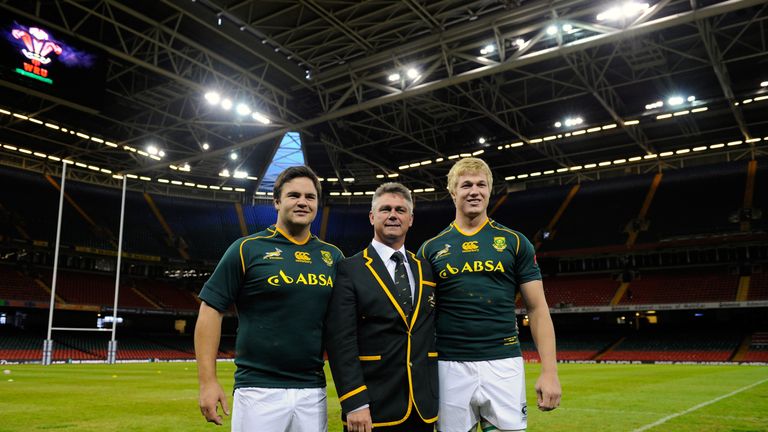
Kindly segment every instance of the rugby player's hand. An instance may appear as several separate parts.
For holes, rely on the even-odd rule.
[[[199,405],[201,412],[208,422],[214,423],[217,425],[222,425],[222,418],[218,412],[218,405],[220,404],[225,415],[229,416],[230,414],[226,395],[218,382],[213,382],[213,383],[202,385],[200,386]]]
[[[536,383],[535,388],[537,395],[537,405],[540,411],[551,411],[559,406],[561,398],[561,386],[556,372],[552,373],[542,373],[539,377]]]
[[[365,408],[347,414],[346,418],[347,422],[347,430],[350,432],[372,432],[372,420],[369,408]]]

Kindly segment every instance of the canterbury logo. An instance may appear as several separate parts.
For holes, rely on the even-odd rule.
[[[479,248],[478,241],[467,241],[462,244],[462,252],[475,252],[479,251]]]
[[[287,275],[284,271],[280,270],[278,275],[271,276],[266,280],[270,285],[275,286],[287,285],[291,284],[296,285],[321,286],[326,286],[333,287],[333,282],[331,276],[323,274],[307,273],[300,273],[294,277]]]
[[[297,262],[306,263],[312,263],[311,258],[309,253],[308,252],[300,251],[296,251],[294,254],[295,258]]]
[[[451,266],[450,264],[446,264],[446,268],[440,271],[438,274],[440,278],[445,279],[452,275],[460,273],[481,272],[505,272],[503,264],[499,261],[495,262],[492,260],[487,260],[485,261],[468,261],[460,268]]]

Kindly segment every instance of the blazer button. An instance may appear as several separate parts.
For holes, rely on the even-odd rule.
[[[413,367],[413,363],[411,362],[409,362],[409,366],[412,367]]]

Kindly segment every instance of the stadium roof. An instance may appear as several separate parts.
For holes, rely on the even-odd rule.
[[[117,185],[116,174],[131,174],[130,185],[159,191],[176,188],[198,194],[224,187],[243,188],[249,196],[256,191],[284,134],[300,131],[307,161],[326,181],[332,199],[346,199],[374,189],[384,179],[397,179],[427,198],[445,197],[444,175],[455,158],[476,153],[492,163],[497,191],[535,184],[554,184],[617,174],[752,157],[768,149],[768,5],[762,0],[697,1],[663,0],[649,4],[603,1],[458,1],[235,1],[231,0],[49,1],[0,0],[0,11],[22,25],[43,27],[50,33],[105,53],[104,103],[98,107],[30,89],[10,79],[0,81],[0,162],[57,173],[62,158],[81,163],[72,169],[79,179]],[[222,170],[247,172],[252,179],[221,177]],[[232,103],[227,111],[220,106],[225,98]]]

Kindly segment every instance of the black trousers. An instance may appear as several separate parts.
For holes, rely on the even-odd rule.
[[[419,416],[416,410],[412,410],[410,416],[402,423],[394,426],[382,427],[375,427],[373,432],[434,432],[436,423],[425,423]],[[344,428],[344,432],[348,432],[346,425]]]

